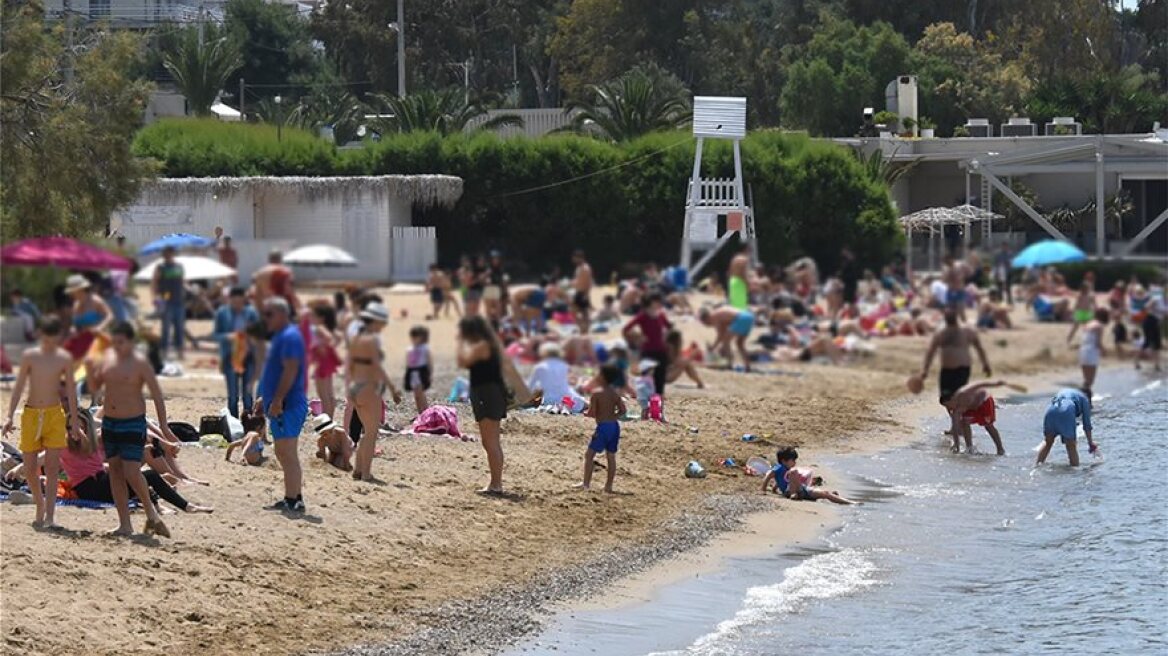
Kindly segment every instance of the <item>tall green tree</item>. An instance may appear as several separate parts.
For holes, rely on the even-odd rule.
[[[241,78],[249,85],[255,85],[249,99],[266,97],[281,94],[288,95],[289,89],[281,89],[278,85],[303,83],[313,77],[320,64],[313,47],[308,21],[298,16],[293,6],[262,0],[229,0],[226,6],[225,34],[240,54],[241,66],[225,83],[230,90],[236,89]]]
[[[653,65],[637,66],[603,85],[590,85],[589,90],[592,97],[588,102],[571,102],[564,111],[574,114],[572,128],[584,132],[598,132],[612,141],[626,141],[651,132],[676,129],[687,123],[692,116],[688,90],[676,77]]]
[[[881,22],[868,26],[861,26],[825,13],[821,15],[821,23],[814,35],[806,44],[789,48],[784,52],[788,79],[781,96],[782,124],[787,127],[807,129],[816,136],[842,136],[855,134],[862,120],[864,107],[882,108],[885,104],[884,89],[888,83],[909,70],[910,50],[908,42],[888,24]]]
[[[150,168],[131,154],[132,136],[141,125],[150,85],[129,75],[139,63],[141,44],[139,38],[131,32],[80,31],[71,54],[65,51],[60,27],[45,29],[43,9],[36,4],[4,3],[0,17],[0,221],[5,239],[52,234],[94,236],[106,229],[111,212],[133,200]],[[66,81],[62,71],[69,66],[75,72],[71,83]]]
[[[163,65],[174,79],[175,83],[186,98],[189,111],[198,116],[209,115],[211,106],[222,92],[231,76],[244,64],[233,43],[223,36],[215,36],[209,39],[196,28],[186,28],[172,50],[164,54]]]

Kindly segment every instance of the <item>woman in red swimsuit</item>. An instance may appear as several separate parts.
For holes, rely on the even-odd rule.
[[[336,407],[336,398],[333,377],[340,369],[342,362],[336,348],[339,339],[336,332],[337,327],[335,310],[330,305],[318,305],[313,307],[310,315],[311,327],[310,358],[313,364],[313,378],[317,394],[321,401],[323,413],[332,416]]]

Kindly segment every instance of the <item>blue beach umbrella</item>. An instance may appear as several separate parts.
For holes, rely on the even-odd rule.
[[[1033,243],[1012,259],[1012,268],[1040,267],[1060,263],[1082,261],[1086,259],[1085,253],[1074,245],[1064,241],[1051,239]]]
[[[160,252],[167,247],[173,247],[177,250],[206,248],[215,244],[215,239],[187,233],[173,233],[164,236],[142,247],[139,253],[144,256]]]

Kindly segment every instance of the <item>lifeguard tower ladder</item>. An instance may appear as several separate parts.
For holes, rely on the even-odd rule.
[[[743,183],[740,144],[746,133],[746,99],[734,97],[699,97],[694,97],[693,114],[693,133],[697,140],[692,178],[688,185],[681,255],[681,264],[689,273],[690,280],[696,280],[698,274],[723,245],[736,235],[751,247],[752,261],[758,262],[758,249],[752,210],[746,203]],[[734,177],[706,179],[701,178],[701,164],[704,140],[708,139],[730,139],[733,145]],[[696,264],[692,264],[693,255],[702,251],[706,252]],[[725,223],[724,231],[719,235],[719,220],[724,217]]]

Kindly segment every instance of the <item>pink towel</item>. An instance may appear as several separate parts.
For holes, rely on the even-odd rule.
[[[457,438],[463,437],[459,429],[457,412],[449,406],[435,405],[427,408],[413,421],[410,432],[443,435],[447,435]]]

